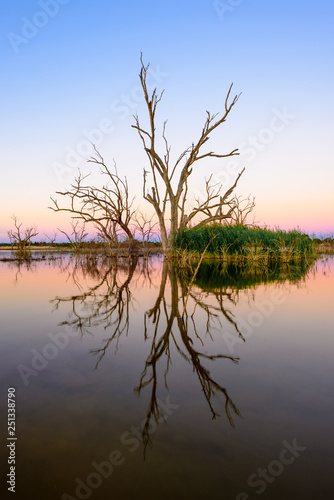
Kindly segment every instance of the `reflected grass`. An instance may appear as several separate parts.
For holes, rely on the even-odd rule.
[[[265,263],[256,263],[248,261],[203,261],[194,280],[194,284],[205,291],[210,291],[223,288],[244,289],[256,286],[262,284],[291,282],[292,283],[297,283],[305,278],[315,262],[309,259],[304,259],[297,262],[287,263],[275,260],[269,260]],[[184,268],[178,267],[178,271],[185,283],[189,283],[192,278],[194,265],[190,265]]]
[[[144,282],[156,292],[149,308],[142,311],[143,339],[147,348],[147,353],[138,384],[133,390],[147,399],[147,411],[143,431],[144,455],[147,446],[151,445],[150,431],[152,420],[158,425],[163,419],[158,403],[161,390],[168,389],[168,378],[175,357],[181,357],[197,380],[199,391],[205,400],[213,419],[221,415],[216,406],[222,405],[218,400],[222,399],[224,409],[228,422],[234,427],[236,417],[241,417],[241,412],[223,382],[223,378],[216,379],[211,372],[212,365],[221,364],[220,374],[225,363],[238,363],[239,358],[215,350],[213,342],[226,325],[244,342],[246,341],[234,310],[239,300],[239,290],[251,288],[263,283],[297,283],[304,279],[312,267],[312,261],[304,259],[297,263],[285,263],[281,261],[268,260],[266,264],[247,261],[203,261],[197,270],[198,261],[193,261],[183,267],[166,260],[156,261],[156,266],[151,266],[150,259],[112,259],[100,256],[78,256],[68,259],[61,270],[72,278],[78,290],[75,295],[55,297],[52,301],[55,310],[64,309],[66,316],[61,323],[79,332],[81,337],[100,329],[104,331],[102,343],[89,351],[97,358],[95,366],[97,370],[112,346],[115,356],[122,336],[127,336],[132,330],[134,321],[138,329],[138,314],[134,320],[133,312],[138,288],[143,289]],[[86,276],[91,279],[85,283]]]

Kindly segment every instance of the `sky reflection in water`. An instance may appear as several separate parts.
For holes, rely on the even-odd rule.
[[[113,450],[119,450],[124,460],[97,488],[91,488],[90,498],[151,498],[236,499],[241,491],[255,499],[263,488],[262,498],[325,498],[331,491],[331,471],[333,463],[333,360],[334,356],[333,323],[333,258],[319,261],[310,269],[306,266],[243,267],[224,263],[202,266],[189,293],[186,310],[182,316],[192,271],[162,264],[162,260],[111,262],[100,258],[81,259],[65,258],[32,263],[30,267],[0,262],[2,323],[1,342],[1,393],[5,395],[8,385],[17,388],[17,498],[62,498],[64,492],[76,499],[76,477],[85,482],[88,475],[96,471],[92,464],[106,461]],[[258,468],[265,468],[280,456],[284,441],[294,443],[307,448],[298,458],[270,481],[258,477]],[[36,369],[36,353],[49,355],[44,368]],[[62,338],[65,348],[45,347]],[[254,474],[252,486],[246,482]]]

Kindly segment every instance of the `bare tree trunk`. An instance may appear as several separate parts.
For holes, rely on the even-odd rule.
[[[172,255],[177,233],[198,216],[206,217],[196,221],[197,224],[208,224],[215,221],[219,221],[231,217],[233,202],[230,197],[244,169],[239,173],[235,183],[221,195],[221,185],[213,185],[211,182],[212,174],[205,183],[205,201],[196,200],[198,205],[190,209],[189,215],[185,215],[185,210],[188,191],[188,179],[197,161],[212,158],[224,158],[239,155],[237,148],[225,154],[220,154],[212,152],[202,153],[202,147],[209,139],[209,135],[224,122],[238,99],[237,94],[230,103],[231,85],[228,91],[225,101],[225,109],[221,117],[217,118],[218,114],[212,114],[207,111],[207,117],[198,140],[180,154],[174,165],[170,164],[170,148],[165,134],[166,120],[163,125],[162,135],[165,152],[159,154],[156,147],[156,127],[155,118],[157,106],[161,99],[163,92],[158,96],[156,87],[152,93],[147,88],[147,72],[149,65],[145,66],[141,55],[141,70],[139,75],[149,116],[149,127],[147,131],[141,127],[138,116],[134,116],[136,123],[132,126],[137,130],[148,158],[152,177],[152,190],[146,191],[146,179],[149,171],[144,169],[143,196],[155,209],[159,222],[163,252],[168,257]],[[168,238],[166,228],[166,214],[170,212],[170,232]]]
[[[178,201],[176,197],[173,197],[170,202],[171,206],[171,226],[169,238],[169,248],[171,251],[174,247],[177,234],[179,226],[178,223]]]
[[[98,150],[93,145],[95,154],[87,161],[100,166],[101,174],[106,177],[107,183],[101,188],[85,182],[88,175],[82,176],[80,172],[69,190],[62,192],[58,191],[57,193],[67,199],[68,205],[62,208],[56,199],[51,198],[54,206],[48,207],[56,212],[64,211],[70,213],[73,219],[82,220],[83,222],[92,224],[104,241],[117,243],[117,232],[124,231],[132,246],[134,239],[130,227],[134,211],[133,206],[133,199],[130,199],[126,176],[123,180],[118,174],[115,162],[114,163],[114,174],[107,166]]]
[[[163,215],[158,213],[157,215],[158,215],[159,224],[161,239],[162,248],[164,255],[170,254],[169,253],[169,242],[165,225],[165,221],[164,220]]]

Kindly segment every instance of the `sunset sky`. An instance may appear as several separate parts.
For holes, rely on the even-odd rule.
[[[174,0],[167,2],[144,0],[122,2],[97,0],[25,0],[18,2],[3,0],[0,5],[1,103],[1,125],[0,242],[8,241],[7,231],[12,225],[11,217],[14,213],[25,226],[37,225],[42,240],[45,233],[51,235],[58,227],[68,229],[70,217],[49,211],[50,196],[69,186],[79,168],[86,174],[94,168],[84,160],[90,155],[89,141],[95,142],[108,164],[115,158],[120,173],[128,178],[131,193],[136,197],[134,204],[149,215],[151,207],[142,197],[142,171],[147,162],[137,133],[131,126],[136,112],[145,124],[146,112],[139,86],[140,54],[151,64],[150,83],[165,92],[158,111],[157,130],[161,130],[162,122],[168,118],[167,133],[175,158],[199,137],[205,120],[205,111],[223,112],[226,93],[232,81],[234,95],[243,92],[225,124],[211,135],[209,149],[223,154],[239,146],[241,155],[235,160],[202,161],[195,169],[191,186],[193,196],[201,192],[204,178],[211,174],[228,188],[242,168],[246,169],[238,185],[237,194],[256,196],[255,218],[260,224],[287,229],[298,227],[307,232],[325,235],[334,234],[334,143],[333,138],[334,90],[334,2],[330,0],[220,0]],[[97,185],[102,183],[96,171],[91,177]]]

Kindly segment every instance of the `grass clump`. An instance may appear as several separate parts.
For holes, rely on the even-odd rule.
[[[242,225],[226,226],[222,226],[218,224],[213,225],[184,230],[177,235],[176,244],[177,251],[185,251],[195,253],[199,256],[203,253],[211,238],[215,236],[208,249],[207,256],[213,258],[219,258],[225,260],[235,259],[240,260],[247,260],[263,262],[273,259],[288,262],[298,259],[308,257],[314,257],[316,253],[314,243],[308,235],[302,233],[298,230],[285,231],[278,229],[273,230],[256,227],[250,227]]]

